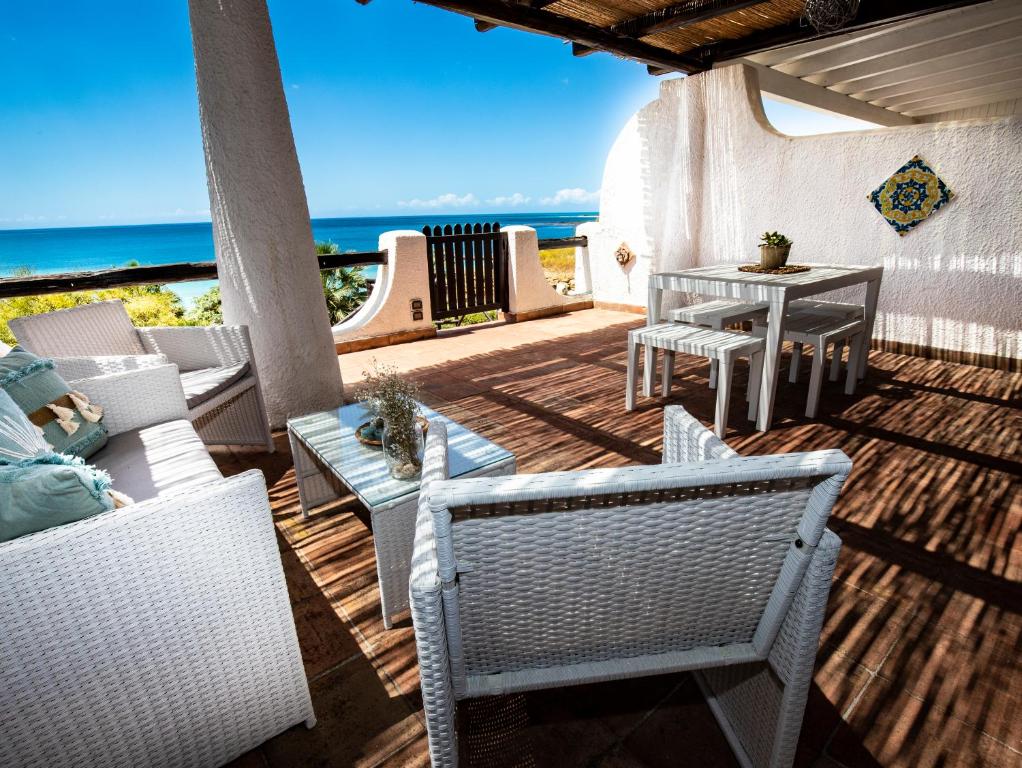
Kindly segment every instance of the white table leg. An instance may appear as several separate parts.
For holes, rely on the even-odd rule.
[[[721,439],[725,438],[733,373],[733,358],[726,356],[719,360],[715,416],[715,434]]]
[[[803,344],[800,342],[795,342],[790,362],[788,382],[797,384],[803,348]]]
[[[632,334],[633,333],[629,333],[628,340],[628,345],[626,373],[626,385],[625,406],[627,411],[634,411],[637,384],[638,380],[639,345]]]
[[[868,361],[868,355],[872,339],[881,282],[879,278],[867,283],[867,287],[864,308],[864,335],[862,341],[862,352],[859,358],[858,373],[859,380],[865,378]]]
[[[761,431],[768,431],[772,420],[774,401],[777,384],[780,358],[784,335],[784,325],[788,302],[786,292],[770,300],[766,338],[757,423],[757,428]]]
[[[655,390],[655,376],[657,353],[657,349],[648,343],[644,351],[643,394],[647,397],[653,397]],[[662,289],[650,283],[648,290],[648,296],[646,325],[650,326],[659,323],[662,311],[662,301],[663,293]]]
[[[295,468],[296,482],[298,488],[302,517],[307,518],[311,509],[338,499],[340,495],[314,458],[301,441],[289,429],[288,434]]]
[[[760,392],[760,379],[762,375],[763,358],[764,356],[762,352],[756,352],[750,356],[750,367],[749,380],[747,388],[748,412],[748,421],[755,421],[758,411]]]
[[[662,394],[664,399],[669,398],[670,394],[673,376],[675,353],[665,349],[663,354],[662,385]]]

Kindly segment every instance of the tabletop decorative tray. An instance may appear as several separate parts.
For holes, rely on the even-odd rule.
[[[357,427],[355,431],[356,439],[363,445],[373,448],[382,448],[382,436],[378,436],[374,435],[374,430],[370,430],[370,422],[364,422]],[[429,423],[427,419],[421,415],[416,417],[416,419],[420,426],[424,437],[428,431]]]
[[[798,265],[792,264],[777,268],[770,268],[764,267],[758,264],[746,264],[738,266],[738,270],[743,272],[775,275],[792,274],[800,273],[809,271],[811,267],[807,265]]]

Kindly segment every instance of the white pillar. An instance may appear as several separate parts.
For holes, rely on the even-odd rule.
[[[339,352],[354,351],[435,336],[436,331],[431,318],[430,290],[427,255],[427,238],[422,232],[401,230],[384,232],[379,239],[379,249],[387,251],[387,264],[379,267],[373,290],[366,302],[356,313],[333,328],[333,337]]]
[[[588,301],[561,295],[548,283],[539,258],[538,239],[536,229],[515,224],[502,230],[508,237],[509,312],[505,315],[510,322],[527,320],[582,308],[583,304],[590,305]]]
[[[267,6],[264,0],[189,0],[189,5],[201,125],[225,323],[248,325],[271,423],[279,428],[288,416],[334,407],[342,401],[342,386],[316,259],[306,198],[286,104]]]

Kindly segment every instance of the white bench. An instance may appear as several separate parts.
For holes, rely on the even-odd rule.
[[[668,316],[671,321],[706,327],[716,330],[724,330],[727,326],[748,320],[765,319],[767,315],[768,305],[764,303],[745,303],[726,300],[712,300],[675,309],[669,311]],[[718,369],[717,360],[712,359],[709,383],[711,389],[716,388]]]
[[[664,360],[662,386],[664,399],[670,394],[675,352],[705,357],[718,362],[719,370],[715,416],[715,433],[722,438],[725,434],[734,363],[740,357],[749,357],[750,369],[747,398],[749,402],[748,419],[755,420],[758,408],[759,387],[765,344],[764,339],[754,336],[670,322],[629,330],[626,393],[626,410],[631,411],[635,409],[635,396],[638,380],[638,362],[640,347],[646,346],[653,354],[646,357],[647,364],[645,394],[652,397],[656,350],[664,349]]]
[[[865,323],[862,317],[855,319],[835,315],[817,314],[811,311],[790,316],[786,323],[784,337],[795,344],[789,374],[789,382],[797,381],[802,348],[808,343],[814,350],[806,412],[807,418],[814,418],[817,414],[828,345],[834,345],[830,379],[837,380],[840,368],[842,350],[846,344],[850,346],[850,350],[845,389],[846,394],[854,394],[861,360],[865,347]],[[754,335],[761,338],[766,337],[766,325],[755,323],[753,329]]]

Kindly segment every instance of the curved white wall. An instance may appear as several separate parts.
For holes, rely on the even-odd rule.
[[[885,271],[875,337],[904,343],[1011,358],[1022,357],[1022,117],[993,118],[806,137],[786,137],[772,129],[763,114],[754,71],[739,65],[663,83],[659,98],[632,116],[615,142],[605,168],[599,223],[584,226],[589,239],[589,261],[595,301],[645,305],[647,273],[712,263],[756,261],[758,235],[767,229],[783,231],[795,241],[791,260],[884,265]],[[907,235],[900,238],[867,201],[867,194],[916,153],[922,156],[955,192],[955,200]],[[638,256],[625,270],[614,261],[614,250],[624,240]]]

